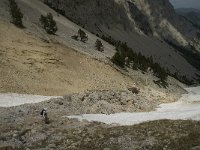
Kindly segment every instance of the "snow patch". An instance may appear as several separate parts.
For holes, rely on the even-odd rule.
[[[108,124],[130,125],[132,125],[148,121],[158,120],[165,119],[177,120],[178,119],[186,120],[190,119],[195,120],[200,120],[200,87],[195,87],[191,88],[187,88],[188,94],[184,94],[178,102],[167,104],[162,104],[156,109],[157,110],[152,112],[132,113],[120,113],[107,115],[103,114],[86,114],[75,116],[68,116],[68,118],[75,118],[81,121],[83,120],[92,121],[102,122]]]
[[[22,94],[10,93],[6,93],[4,94],[0,93],[0,107],[9,107],[21,105],[26,104],[33,103],[37,103],[48,100],[52,98],[56,98],[52,96],[48,96],[34,95]]]

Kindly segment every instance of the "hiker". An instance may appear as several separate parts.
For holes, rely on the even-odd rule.
[[[43,108],[40,114],[43,118],[46,118],[47,116],[47,108]]]
[[[46,108],[42,109],[42,110],[40,114],[44,119],[44,121],[47,125],[48,124],[50,123],[49,119],[47,115],[47,108]]]

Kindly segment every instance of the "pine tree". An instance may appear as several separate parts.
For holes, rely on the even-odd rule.
[[[40,20],[41,23],[43,28],[45,29],[48,34],[55,34],[58,29],[56,23],[53,18],[53,15],[50,13],[49,13],[45,16],[41,15]]]
[[[79,37],[80,36],[82,42],[86,42],[88,40],[88,36],[86,34],[83,30],[79,29],[78,32]]]
[[[125,58],[121,55],[119,51],[118,50],[112,58],[111,61],[118,66],[119,66],[123,68],[125,67]]]
[[[100,41],[102,40],[97,39],[95,45],[96,49],[101,52],[103,52],[104,51],[102,42]]]
[[[9,0],[10,16],[11,14],[12,21],[11,22],[15,25],[20,28],[23,28],[24,27],[23,24],[22,20],[23,16],[23,15],[20,9],[15,1],[16,0]]]

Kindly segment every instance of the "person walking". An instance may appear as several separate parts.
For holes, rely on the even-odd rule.
[[[44,119],[45,123],[48,124],[49,123],[49,119],[47,115],[47,108],[43,108],[40,114]]]

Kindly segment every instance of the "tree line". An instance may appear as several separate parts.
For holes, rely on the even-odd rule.
[[[146,57],[139,53],[134,52],[132,48],[128,47],[127,44],[119,41],[116,41],[115,43],[116,48],[116,52],[114,56],[112,57],[111,61],[118,66],[124,68],[124,67],[128,67],[133,69],[136,70],[140,70],[144,72],[146,72],[150,70],[152,70],[153,74],[160,79],[157,82],[158,84],[167,86],[167,82],[166,82],[168,75],[167,71],[163,68],[160,65],[160,64],[154,62],[152,57]],[[112,42],[113,44],[113,40],[112,38]]]

